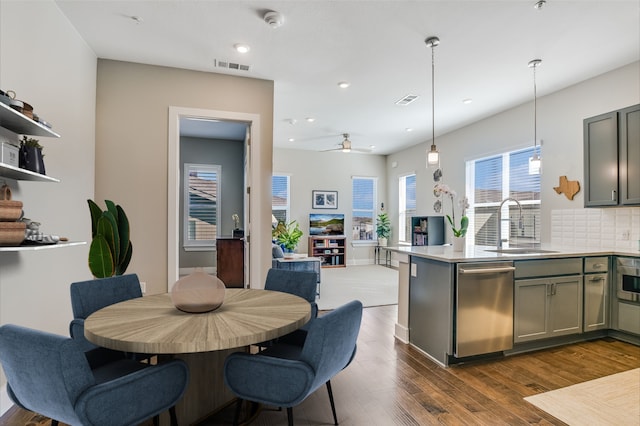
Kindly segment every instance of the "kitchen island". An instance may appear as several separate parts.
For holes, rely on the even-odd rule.
[[[399,282],[398,319],[395,330],[395,338],[412,345],[436,362],[444,366],[485,356],[501,356],[605,336],[611,336],[640,345],[640,305],[618,300],[616,296],[615,273],[615,258],[620,257],[640,258],[640,252],[599,249],[581,249],[544,246],[540,249],[509,249],[497,253],[495,247],[470,246],[461,252],[455,252],[451,246],[388,247],[399,262]],[[486,294],[482,298],[486,303],[473,306],[474,295],[466,298],[466,310],[482,320],[469,326],[476,327],[478,336],[483,335],[487,329],[499,325],[513,330],[511,347],[497,352],[475,353],[471,356],[455,356],[464,324],[459,324],[458,291],[460,269],[490,264],[511,265],[513,272],[511,300],[512,311],[502,311],[492,307]],[[624,310],[625,319],[617,318],[620,305]],[[488,323],[483,319],[492,315],[498,319]]]

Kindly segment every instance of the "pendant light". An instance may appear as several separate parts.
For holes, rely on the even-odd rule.
[[[542,60],[540,59],[536,59],[529,61],[528,66],[533,69],[534,95],[534,151],[533,155],[529,160],[529,174],[539,174],[541,166],[541,159],[537,152],[537,98],[536,75],[536,68],[541,64]]]
[[[434,61],[434,48],[439,45],[440,41],[438,37],[430,37],[425,40],[426,45],[431,48],[432,52],[432,71],[431,75],[432,79],[432,143],[429,151],[427,151],[427,167],[431,166],[435,166],[439,165],[440,161],[440,156],[435,144],[435,110],[434,105],[435,101],[434,88],[434,68],[435,70]]]

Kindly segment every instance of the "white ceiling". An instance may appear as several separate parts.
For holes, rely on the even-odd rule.
[[[423,41],[430,36],[438,36],[441,44],[435,48],[435,136],[443,134],[533,99],[533,71],[526,64],[537,57],[543,61],[535,73],[539,97],[640,59],[640,0],[596,0],[576,1],[548,0],[542,9],[534,9],[535,0],[469,1],[448,0],[328,1],[315,0],[283,1],[213,0],[116,1],[112,0],[54,0],[58,6],[99,58],[119,60],[274,80],[274,146],[299,149],[325,150],[337,147],[344,133],[349,133],[354,147],[376,146],[372,153],[386,154],[432,139],[431,79],[431,50]],[[265,11],[278,11],[285,17],[284,25],[273,29],[262,20]],[[250,66],[247,72],[216,67],[217,60]],[[409,93],[420,97],[405,107],[394,103]],[[245,54],[236,53],[233,44],[246,42],[251,50]],[[349,89],[340,89],[336,84],[341,81],[351,82]],[[306,122],[307,117],[315,117],[315,123]],[[462,104],[467,97],[474,102]]]

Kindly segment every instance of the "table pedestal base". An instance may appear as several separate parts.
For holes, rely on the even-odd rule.
[[[235,398],[234,394],[224,385],[224,361],[229,354],[244,350],[241,348],[199,353],[177,354],[170,357],[181,359],[187,363],[190,373],[190,382],[183,397],[176,405],[176,414],[179,425],[190,425],[198,423]],[[170,426],[169,412],[160,415],[160,426]]]

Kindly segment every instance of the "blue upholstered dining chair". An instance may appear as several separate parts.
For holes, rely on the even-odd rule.
[[[169,409],[173,426],[177,423],[174,406],[181,398],[188,384],[189,372],[185,363],[179,359],[156,365],[147,364],[128,359],[121,359],[92,370],[86,357],[82,343],[74,339],[28,328],[8,324],[0,327],[0,361],[7,379],[7,393],[18,406],[53,419],[52,425],[62,422],[70,425],[127,426],[138,424]]]
[[[77,282],[72,283],[70,287],[71,304],[74,317],[70,324],[70,336],[80,342],[86,353],[92,365],[96,365],[127,356],[143,359],[152,355],[130,355],[104,348],[100,348],[87,340],[84,335],[84,323],[87,317],[96,311],[110,305],[142,296],[139,278],[135,273],[110,277]]]
[[[328,391],[335,425],[338,425],[330,380],[350,363],[354,356],[362,315],[362,304],[358,301],[352,301],[316,319],[311,323],[303,346],[278,343],[257,354],[251,354],[238,352],[229,355],[225,361],[224,370],[224,382],[238,398],[234,422],[237,425],[243,400],[274,406],[287,408],[288,424],[293,426],[293,414],[292,409],[325,383]]]
[[[298,296],[308,301],[311,305],[311,319],[301,328],[287,335],[268,342],[259,343],[258,346],[263,347],[268,347],[278,341],[286,341],[290,343],[297,342],[300,346],[304,341],[308,328],[313,320],[317,317],[318,309],[316,302],[316,295],[317,277],[316,273],[309,271],[300,271],[272,268],[268,271],[265,283],[265,290],[284,292]]]

